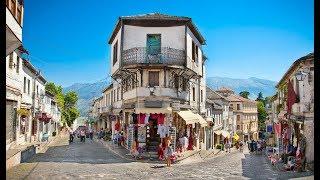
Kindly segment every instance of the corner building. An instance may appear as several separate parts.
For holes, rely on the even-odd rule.
[[[189,139],[188,149],[194,149],[205,148],[205,128],[208,124],[203,118],[205,111],[206,84],[205,79],[205,57],[203,54],[202,46],[206,42],[190,18],[177,16],[172,16],[156,13],[133,16],[124,16],[120,17],[108,42],[111,47],[111,58],[110,63],[113,82],[112,90],[109,99],[112,108],[108,108],[111,115],[108,116],[107,121],[113,121],[112,126],[114,133],[123,132],[125,139],[125,146],[129,149],[134,141],[141,147],[145,147],[147,151],[155,151],[159,144],[163,141],[165,137],[171,137],[174,150],[177,146],[178,138],[183,135],[187,135]]]

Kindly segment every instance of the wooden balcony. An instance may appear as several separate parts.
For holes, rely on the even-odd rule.
[[[153,65],[167,65],[184,66],[185,64],[185,51],[168,47],[161,47],[161,52],[157,54],[149,54],[146,47],[136,47],[126,50],[125,49],[122,53],[122,62],[124,66],[129,65],[144,65],[142,64],[148,65],[152,64]]]

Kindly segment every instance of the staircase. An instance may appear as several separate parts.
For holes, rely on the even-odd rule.
[[[160,143],[160,138],[158,137],[152,137],[154,138],[149,138],[148,142],[147,143],[147,151],[150,157],[154,159],[158,157],[157,153],[158,147]]]

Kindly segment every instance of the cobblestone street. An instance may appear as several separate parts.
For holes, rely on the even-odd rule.
[[[133,162],[122,158],[116,155],[101,144],[87,139],[85,143],[81,143],[76,137],[74,144],[68,145],[67,137],[59,138],[58,140],[50,146],[46,153],[42,154],[38,154],[27,163],[23,163],[7,171],[7,179],[79,179],[83,178],[94,179],[181,179],[286,179],[295,177],[298,174],[291,172],[277,172],[268,164],[263,156],[251,155],[247,153],[233,152],[227,155],[220,155],[217,157],[204,160],[200,159],[188,162],[190,163],[178,163],[169,168],[162,165],[149,163]],[[311,174],[308,172],[300,175],[306,175]],[[312,176],[307,179],[313,179]]]

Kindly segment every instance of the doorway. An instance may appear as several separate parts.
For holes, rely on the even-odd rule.
[[[150,117],[149,122],[149,126],[148,124],[147,129],[149,129],[147,137],[147,143],[146,143],[148,151],[157,151],[158,146],[160,143],[160,136],[161,135],[157,134],[158,127],[157,123],[157,119],[151,119]]]

